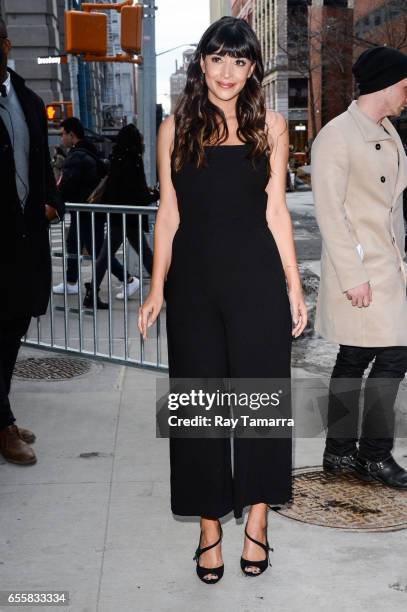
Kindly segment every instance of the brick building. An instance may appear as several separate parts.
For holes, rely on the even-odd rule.
[[[293,36],[292,23],[297,14],[307,15],[307,0],[232,0],[232,14],[237,17],[244,18],[251,24],[259,39],[261,46],[265,72],[263,83],[266,102],[266,106],[282,113],[288,121],[291,146],[297,151],[303,151],[307,141],[307,125],[308,121],[307,112],[307,75],[298,65],[291,61],[290,50],[298,44]],[[305,40],[304,32],[307,28],[307,19],[298,20],[302,31],[301,39]]]
[[[354,0],[354,34],[355,38],[354,53],[354,59],[364,50],[370,46],[380,44],[394,47],[407,54],[407,0]],[[405,111],[400,118],[395,119],[394,123],[400,134],[404,143],[407,144],[407,112]]]
[[[353,0],[313,0],[309,7],[309,28],[308,32],[309,48],[309,123],[308,136],[310,140],[314,138],[323,125],[342,112],[347,108],[353,97],[352,65],[353,57]]]
[[[354,25],[355,43],[354,54],[356,56],[371,44],[383,44],[397,48],[407,53],[407,4],[406,0],[354,0]]]
[[[376,44],[386,44],[407,52],[407,0],[231,0],[232,15],[246,19],[256,32],[261,44],[265,73],[263,84],[267,106],[282,113],[288,121],[291,144],[295,151],[303,151],[308,143],[328,121],[345,110],[355,95],[351,69],[353,61],[365,49]],[[407,120],[402,117],[398,122],[398,128],[407,133]]]

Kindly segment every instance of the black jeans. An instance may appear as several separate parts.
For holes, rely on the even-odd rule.
[[[66,278],[67,282],[72,283],[76,283],[78,279],[77,237],[77,213],[71,213],[71,221],[66,241],[66,247],[67,253],[71,256],[67,259]],[[79,212],[80,234],[80,252],[85,245],[88,254],[92,255],[92,242],[91,219],[90,213]],[[97,258],[104,239],[104,231],[105,215],[100,213],[95,215],[95,254]]]
[[[393,447],[395,418],[394,407],[400,383],[403,379],[407,370],[407,346],[365,348],[341,345],[330,381],[328,412],[328,431],[326,443],[327,452],[343,456],[355,451],[358,438],[359,406],[363,374],[373,359],[375,360],[365,384],[363,413],[359,446],[359,454],[367,459],[380,460],[388,457]]]
[[[14,422],[15,418],[11,410],[9,399],[9,395],[12,376],[18,353],[20,347],[21,339],[26,333],[30,324],[31,316],[8,321],[0,321],[0,429],[6,427]]]
[[[119,248],[123,241],[123,232],[122,225],[113,222],[113,215],[110,229],[111,249],[111,261],[112,271],[117,278],[124,283],[124,270],[122,265],[115,259],[115,254]],[[108,243],[106,237],[96,262],[96,286],[100,287],[108,267]],[[138,223],[129,221],[128,220],[126,228],[126,234],[130,244],[139,256],[139,240]],[[143,248],[143,263],[145,268],[150,275],[152,274],[153,254],[145,236],[142,232]],[[116,260],[117,264],[114,263]]]

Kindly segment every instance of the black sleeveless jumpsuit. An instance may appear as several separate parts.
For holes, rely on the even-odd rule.
[[[192,162],[186,163],[177,173],[172,165],[172,180],[176,192],[181,222],[174,237],[171,263],[164,289],[167,308],[166,314],[170,378],[290,378],[292,324],[284,272],[276,244],[266,222],[267,192],[267,155],[255,161],[256,166],[246,157],[250,143],[238,145],[205,146],[208,167],[198,169]],[[241,518],[244,506],[262,502],[280,506],[291,499],[291,469],[292,447],[290,438],[235,438],[233,446],[233,475],[230,438],[170,438],[171,507],[174,514],[186,516],[222,517],[233,510],[236,518]]]

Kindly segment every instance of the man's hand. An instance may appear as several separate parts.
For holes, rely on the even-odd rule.
[[[45,207],[45,212],[47,220],[50,222],[57,218],[57,214],[56,210],[52,207],[46,204]]]
[[[345,292],[347,299],[352,301],[352,306],[356,306],[360,308],[364,307],[368,307],[372,301],[372,290],[369,282],[367,282],[354,288],[350,289]]]

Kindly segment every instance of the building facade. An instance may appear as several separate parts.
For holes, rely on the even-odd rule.
[[[248,20],[255,31],[261,44],[265,73],[263,84],[267,106],[282,113],[288,121],[290,136],[290,145],[293,152],[303,152],[324,124],[346,109],[354,95],[352,72],[352,63],[364,49],[379,44],[393,46],[407,53],[407,0],[232,0],[232,15]],[[398,122],[399,129],[407,134],[407,121],[404,114]]]
[[[179,67],[176,59],[175,70],[170,76],[170,113],[173,114],[179,97],[184,90],[186,82],[188,65],[195,52],[194,48],[188,48],[183,52],[182,59],[182,63]]]
[[[379,44],[394,47],[407,54],[407,0],[353,0],[354,8],[354,27],[355,43],[353,53],[354,59],[367,48]],[[394,120],[394,123],[399,132],[404,143],[407,144],[407,113],[405,110],[400,117]]]
[[[258,37],[261,45],[265,74],[263,82],[266,106],[283,114],[288,123],[291,148],[295,151],[303,151],[307,143],[308,115],[307,109],[308,97],[307,93],[308,75],[293,59],[292,49],[295,48],[297,53],[299,40],[306,40],[304,33],[307,28],[307,20],[298,19],[295,32],[291,26],[294,19],[298,14],[307,15],[307,4],[305,0],[232,0],[232,15],[248,20]],[[301,48],[302,55],[307,53],[307,49]]]
[[[224,16],[231,15],[231,0],[210,0],[210,24]]]
[[[103,123],[103,128],[116,127],[120,127],[129,123],[134,123],[136,119],[136,100],[135,69],[133,64],[127,63],[111,63],[107,62],[101,64],[102,80],[102,101]],[[123,52],[120,46],[120,19],[119,14],[115,11],[108,11],[108,55],[115,55]]]
[[[63,86],[64,100],[71,100],[73,105],[73,115],[80,118],[85,127],[93,131],[100,132],[102,125],[101,88],[102,80],[102,65],[98,63],[85,62],[78,56],[68,56],[68,63],[66,67],[62,66]],[[61,53],[64,53],[64,10],[79,10],[81,4],[81,0],[57,0],[58,4],[58,23],[61,45]],[[67,70],[68,76],[64,77],[64,70]],[[97,0],[89,0],[94,3]]]
[[[70,56],[67,65],[38,65],[37,56],[52,56],[64,53],[64,10],[79,10],[81,0],[0,0],[1,14],[7,25],[9,36],[13,46],[10,56],[10,64],[22,76],[26,79],[28,86],[38,93],[46,104],[58,101],[71,101],[73,105],[73,115],[80,117],[86,128],[99,132],[105,127],[119,128],[124,124],[135,121],[135,86],[134,65],[125,63],[112,63],[84,62],[80,57]],[[108,11],[108,55],[120,53],[120,31],[119,16],[116,11]],[[114,0],[104,0],[106,5]]]
[[[70,55],[68,65],[39,65],[36,59],[40,56],[55,56],[64,53],[64,11],[68,9],[79,9],[81,0],[0,0],[0,13],[5,20],[12,45],[10,56],[10,64],[26,81],[28,86],[34,90],[43,100],[45,104],[60,101],[72,101],[74,115],[80,117],[86,127],[98,131],[102,128],[102,113],[101,96],[102,72],[101,64],[84,62],[79,58]]]
[[[254,4],[253,0],[231,0],[231,14],[236,17],[244,19],[252,26],[253,24],[253,4]]]
[[[308,134],[309,140],[313,140],[322,126],[345,110],[353,99],[353,81],[352,74],[353,52],[355,41],[353,29],[353,0],[312,0],[309,10],[309,126]]]
[[[0,0],[0,14],[6,23],[10,40],[12,44],[12,49],[10,55],[10,64],[26,81],[28,86],[34,90],[47,103],[62,99],[62,89],[63,85],[61,67],[57,65],[38,65],[37,60],[38,56],[58,55],[61,49],[58,22],[57,0]]]
[[[353,0],[352,3],[354,11],[355,56],[372,44],[384,44],[401,50],[407,53],[407,4],[406,0]]]

